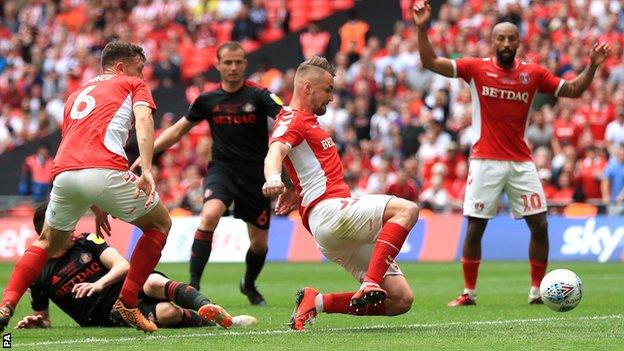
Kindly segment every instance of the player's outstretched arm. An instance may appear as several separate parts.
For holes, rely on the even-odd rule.
[[[46,309],[42,311],[35,311],[30,315],[26,316],[21,320],[17,323],[15,329],[41,328],[48,328],[52,325],[49,317],[49,313],[48,309]]]
[[[265,182],[262,189],[263,193],[266,197],[271,197],[283,193],[285,187],[283,182],[281,173],[283,160],[287,155],[290,150],[290,146],[278,141],[274,141],[270,146],[264,162],[264,168]]]
[[[435,52],[429,41],[427,31],[431,13],[431,9],[427,0],[417,0],[413,7],[413,16],[417,31],[419,51],[420,56],[423,67],[436,73],[449,77],[454,77],[454,73],[452,63],[450,59],[442,57],[438,57]]]
[[[105,267],[110,270],[106,274],[96,281],[92,283],[91,282],[77,283],[72,289],[75,298],[89,297],[100,292],[112,284],[122,280],[129,270],[129,263],[114,247],[108,247],[100,254],[99,258]]]
[[[175,144],[195,126],[199,122],[194,122],[190,121],[184,116],[173,125],[164,130],[157,138],[154,143],[154,152],[158,153],[163,151]]]
[[[558,96],[575,98],[580,97],[589,86],[593,79],[597,69],[600,64],[603,63],[610,54],[611,50],[608,44],[604,43],[595,43],[590,52],[590,62],[583,71],[583,72],[571,81],[566,81],[561,88]]]
[[[184,116],[174,124],[163,131],[154,142],[154,153],[156,154],[161,152],[167,149],[178,142],[181,138],[189,132],[198,122],[194,122],[190,121]],[[141,165],[141,156],[135,160],[135,161],[130,168],[130,170],[134,170]]]

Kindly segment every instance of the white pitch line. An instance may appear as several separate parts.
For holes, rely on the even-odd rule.
[[[553,321],[586,320],[599,320],[624,319],[624,315],[599,315],[597,316],[585,316],[574,318],[553,317],[525,319],[499,320],[446,322],[444,323],[430,323],[399,325],[376,325],[356,327],[329,328],[321,329],[313,329],[310,333],[337,332],[346,332],[351,331],[374,330],[409,329],[444,327],[463,325],[495,325],[521,323],[537,323]],[[201,333],[179,334],[153,335],[129,337],[107,338],[87,338],[40,342],[20,344],[14,342],[15,346],[23,347],[34,346],[66,345],[77,344],[112,343],[146,340],[171,339],[200,337],[221,336],[237,336],[278,335],[297,332],[287,329],[275,329],[277,330],[254,331],[230,331]]]

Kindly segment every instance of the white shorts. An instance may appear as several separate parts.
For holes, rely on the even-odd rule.
[[[139,178],[130,171],[125,171],[106,169],[82,169],[62,172],[55,177],[46,214],[46,224],[55,229],[65,231],[73,231],[80,217],[93,205],[126,222],[131,222],[152,210],[157,204],[159,200],[158,194],[155,193],[154,201],[148,208],[144,207],[147,197],[142,191],[138,198],[134,199],[135,183]]]
[[[499,199],[502,192],[506,193],[514,217],[519,218],[547,211],[547,203],[535,164],[529,161],[525,162],[504,161],[485,159],[470,159],[469,172],[465,197],[463,214],[466,216],[489,219],[496,215]]]
[[[308,219],[310,228],[319,249],[328,259],[340,265],[354,276],[357,280],[361,281],[367,271],[372,252],[383,223],[383,215],[386,205],[394,197],[387,195],[367,195],[357,198],[333,198],[321,201],[311,209]],[[403,275],[398,266],[393,261],[385,275]]]

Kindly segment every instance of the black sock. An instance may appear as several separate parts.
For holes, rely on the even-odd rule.
[[[244,279],[246,289],[254,287],[255,282],[263,267],[264,266],[268,250],[268,249],[261,253],[257,253],[249,249],[246,255],[246,269]]]
[[[195,233],[193,245],[192,246],[190,262],[190,285],[199,291],[200,285],[200,281],[205,267],[210,257],[212,245],[213,231],[205,231],[198,228]]]
[[[172,328],[180,328],[197,327],[210,326],[214,326],[215,324],[206,321],[199,316],[195,311],[187,309],[182,309],[183,313],[182,320],[178,323],[174,325],[166,326]]]
[[[164,294],[166,299],[183,308],[189,309],[197,311],[202,306],[210,303],[210,300],[197,291],[196,289],[189,285],[175,281],[170,280],[165,285]]]

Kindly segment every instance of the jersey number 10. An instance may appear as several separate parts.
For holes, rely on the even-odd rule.
[[[96,103],[96,99],[92,96],[88,94],[97,86],[91,85],[82,90],[76,97],[72,106],[70,113],[70,118],[75,120],[79,120],[84,118],[88,116],[92,112],[95,107]]]

